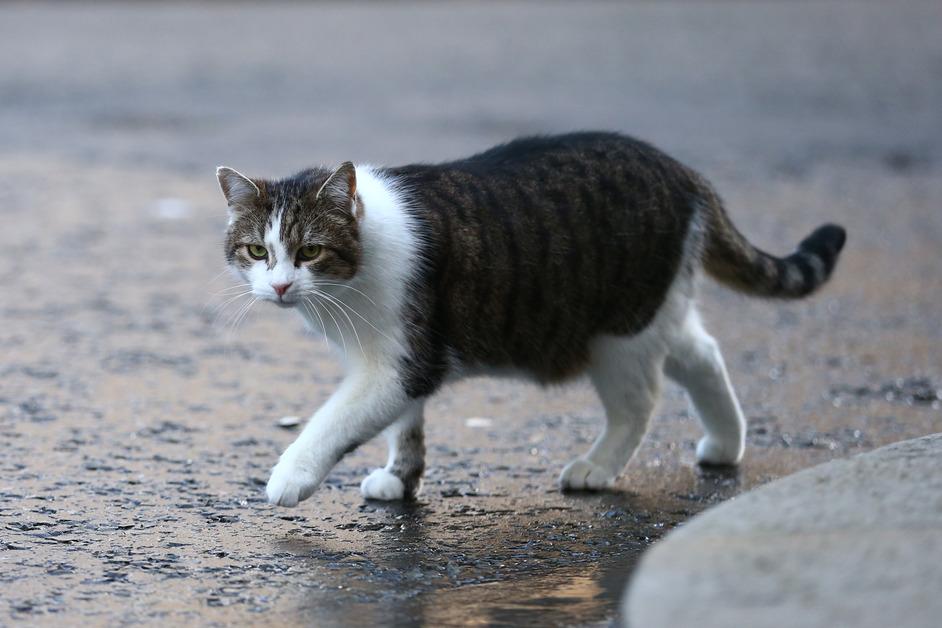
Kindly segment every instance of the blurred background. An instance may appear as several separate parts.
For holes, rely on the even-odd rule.
[[[57,617],[120,621],[460,624],[475,623],[608,624],[631,568],[649,543],[705,506],[804,466],[941,429],[942,350],[940,252],[942,237],[942,6],[937,2],[456,2],[175,3],[0,3],[0,225],[0,512],[5,612],[15,619]],[[267,469],[293,436],[275,425],[280,415],[308,415],[341,376],[337,362],[317,339],[305,338],[291,313],[255,307],[237,327],[238,304],[222,307],[224,205],[213,172],[222,163],[254,176],[283,176],[311,165],[354,161],[390,165],[461,157],[519,135],[579,129],[615,129],[646,139],[704,173],[725,197],[734,220],[755,243],[781,254],[822,221],[846,225],[850,241],[831,285],[811,302],[755,303],[709,285],[703,290],[705,318],[722,345],[750,423],[749,448],[740,473],[706,476],[692,464],[698,429],[678,391],[669,389],[650,435],[613,494],[563,497],[553,488],[561,465],[588,447],[601,422],[601,408],[584,384],[548,391],[518,383],[479,381],[454,386],[429,407],[430,468],[422,501],[409,507],[362,505],[355,486],[385,455],[374,443],[343,462],[317,497],[296,512],[271,509],[261,497]]]

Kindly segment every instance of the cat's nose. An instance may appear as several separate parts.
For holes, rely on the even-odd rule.
[[[286,283],[276,284],[271,284],[276,293],[279,297],[283,296],[291,286],[293,282]]]

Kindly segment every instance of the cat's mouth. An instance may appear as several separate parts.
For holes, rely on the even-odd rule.
[[[291,296],[286,297],[269,297],[265,300],[277,306],[285,309],[292,308],[298,305],[299,301],[295,297]]]

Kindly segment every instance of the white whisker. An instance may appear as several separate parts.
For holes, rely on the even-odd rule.
[[[320,292],[320,296],[324,299],[326,299],[325,303],[333,305],[348,321],[354,333],[362,355],[366,355],[357,329],[354,322],[342,307],[338,303],[334,297],[326,293]]]
[[[310,312],[316,315],[321,325],[322,335],[324,339],[325,347],[329,349],[328,340],[326,330],[326,325],[318,310],[316,305],[306,296],[302,296],[302,304],[306,311]]]
[[[245,319],[248,315],[251,309],[254,305],[259,299],[257,297],[252,299],[249,303],[248,307],[245,308],[241,316],[236,323],[234,329],[243,323]]]
[[[330,309],[326,307],[326,301],[325,304],[325,312],[328,314],[335,324],[336,327],[341,338],[342,344],[344,351],[345,357],[348,357],[347,348],[342,330],[337,320],[330,310]],[[326,334],[326,328],[325,331]]]
[[[232,306],[236,300],[242,297],[247,296],[250,292],[236,295],[221,304],[214,307],[213,310],[214,316],[212,325],[218,325],[228,309]],[[207,303],[204,307],[204,311],[211,305]],[[239,304],[240,309],[243,304]]]
[[[251,288],[253,284],[247,283],[243,283],[224,288],[218,291],[211,293],[213,296],[224,295],[224,294],[239,290],[243,290],[247,288]]]
[[[250,289],[231,296],[225,300],[222,304],[214,306],[214,311],[218,311],[222,310],[235,300],[241,297],[251,294],[253,291]]]
[[[249,308],[257,301],[257,298],[253,298],[240,306],[236,313],[229,320],[227,325],[230,333],[234,333],[244,314],[248,312]]]
[[[224,268],[221,272],[217,274],[208,281],[207,283],[211,283],[219,279],[225,274],[230,272],[229,268]]]
[[[391,338],[378,328],[361,314],[354,308],[335,295],[330,295],[321,291],[316,291],[320,294],[329,298],[333,301],[348,309],[351,312],[366,323],[379,334],[391,342],[395,342]]]
[[[370,303],[379,307],[374,300],[362,291],[354,287],[347,284],[328,282],[318,281],[316,285],[319,286],[332,286],[346,288],[354,291],[358,293],[370,301]]]

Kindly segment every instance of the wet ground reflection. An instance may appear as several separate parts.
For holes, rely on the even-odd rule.
[[[675,491],[654,498],[625,491],[591,495],[569,495],[547,490],[538,504],[510,496],[460,498],[387,505],[371,503],[361,508],[348,530],[373,530],[366,550],[338,551],[337,542],[301,537],[285,538],[279,548],[308,558],[307,564],[321,582],[298,602],[297,613],[319,623],[370,625],[519,625],[538,620],[541,625],[607,625],[617,612],[618,603],[634,565],[648,545],[695,512],[740,490],[740,471],[726,468],[675,468]]]

